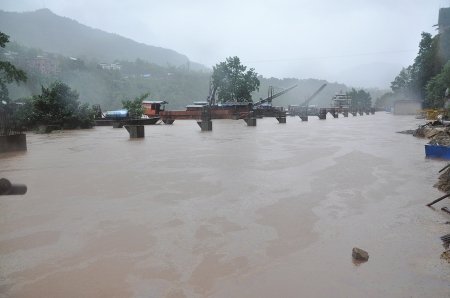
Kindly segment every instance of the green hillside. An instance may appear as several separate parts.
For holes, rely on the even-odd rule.
[[[24,47],[16,43],[9,43],[4,51],[0,51],[0,60],[7,60],[26,72],[28,77],[27,82],[19,85],[13,84],[8,85],[11,99],[18,99],[40,93],[42,86],[47,87],[54,81],[59,80],[67,84],[80,93],[80,101],[92,104],[101,104],[102,108],[108,109],[121,108],[121,100],[133,98],[149,91],[152,99],[164,99],[170,101],[174,107],[183,107],[193,101],[205,99],[208,93],[210,73],[201,71],[192,71],[183,66],[175,67],[165,67],[139,59],[132,62],[116,60],[113,65],[120,65],[120,69],[104,69],[101,64],[94,61],[78,59],[50,53],[35,49]]]

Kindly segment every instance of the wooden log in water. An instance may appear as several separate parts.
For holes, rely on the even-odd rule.
[[[450,193],[447,194],[441,197],[426,205],[427,206],[429,207],[438,202],[450,196]]]
[[[438,172],[440,173],[449,167],[450,167],[450,163],[448,164],[443,168]]]

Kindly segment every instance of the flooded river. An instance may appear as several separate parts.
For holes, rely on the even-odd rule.
[[[443,194],[432,187],[444,162],[424,159],[424,140],[394,132],[414,128],[423,121],[381,113],[375,115],[301,122],[299,118],[288,118],[287,124],[280,124],[273,118],[259,119],[256,127],[247,127],[243,121],[213,120],[213,132],[201,132],[195,121],[177,121],[172,125],[145,126],[145,139],[131,141],[126,130],[100,126],[91,130],[56,132],[49,135],[27,134],[28,153],[0,155],[0,175],[14,182],[27,184],[28,192],[25,196],[0,198],[0,297],[388,297],[450,297],[450,269],[438,256],[444,250],[438,237],[448,233],[447,215],[423,206]],[[368,250],[370,261],[359,265],[352,262],[351,250],[355,246]]]

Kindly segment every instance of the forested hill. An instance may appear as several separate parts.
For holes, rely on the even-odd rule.
[[[157,100],[167,100],[170,104],[169,109],[181,109],[195,101],[201,101],[207,98],[211,73],[207,71],[195,71],[189,70],[184,67],[164,67],[138,59],[132,62],[118,60],[119,69],[105,69],[93,61],[72,58],[60,55],[48,53],[41,50],[24,47],[14,42],[7,44],[6,49],[0,49],[0,60],[7,60],[27,73],[28,79],[26,83],[8,85],[11,100],[21,99],[41,93],[41,86],[47,87],[56,80],[64,82],[79,93],[81,101],[93,104],[100,104],[104,110],[122,108],[121,100],[132,99],[146,93],[150,92],[150,99]],[[295,85],[299,85],[295,89],[274,100],[273,104],[279,106],[297,105],[302,103],[318,89],[325,82],[327,86],[310,104],[324,107],[329,106],[332,97],[335,93],[350,91],[347,86],[337,83],[332,83],[317,79],[275,78],[266,78],[259,76],[261,84],[259,90],[251,94],[254,101],[267,97],[269,86],[273,86],[275,93]],[[380,90],[368,90],[372,96],[373,101],[384,93]]]
[[[41,9],[36,11],[20,13],[14,12],[7,12],[0,10],[0,25],[1,31],[11,36],[11,41],[15,41],[23,45],[34,48],[38,48],[47,52],[60,54],[66,56],[86,59],[109,63],[119,60],[134,61],[139,58],[158,65],[165,66],[170,65],[174,66],[187,65],[189,61],[187,57],[172,50],[148,45],[136,42],[130,39],[111,33],[106,32],[83,25],[74,20],[64,17],[59,16],[47,9]],[[197,63],[190,62],[188,66],[192,69],[201,69],[205,67]]]

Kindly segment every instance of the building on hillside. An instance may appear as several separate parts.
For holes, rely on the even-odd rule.
[[[99,68],[100,68],[104,70],[119,70],[121,69],[121,65],[117,63],[100,63],[98,64]]]
[[[48,75],[57,73],[57,66],[55,62],[55,61],[43,56],[37,56],[37,57],[30,59],[27,60],[27,63],[28,67],[41,73],[42,74]]]
[[[416,115],[418,111],[422,109],[422,105],[421,101],[415,100],[399,100],[394,103],[393,110],[394,115]]]
[[[6,50],[2,52],[3,56],[6,60],[13,61],[18,57],[18,53],[16,52],[11,51],[7,50]]]

